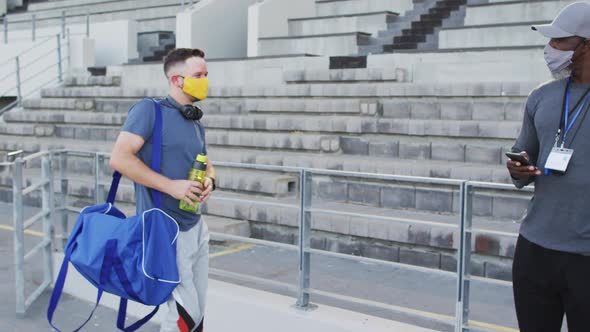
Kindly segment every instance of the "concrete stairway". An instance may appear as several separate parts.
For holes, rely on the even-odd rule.
[[[438,33],[442,27],[463,25],[463,21],[464,11],[463,7],[466,3],[466,0],[431,0],[427,1],[416,1],[412,10],[407,12],[392,22],[388,24],[387,29],[379,31],[377,38],[373,39],[368,46],[359,46],[359,54],[377,54],[385,52],[392,52],[395,50],[434,49],[438,48]]]
[[[510,179],[503,165],[503,152],[510,148],[519,131],[525,97],[531,88],[531,84],[417,84],[397,82],[396,70],[374,68],[349,70],[293,70],[284,72],[284,84],[272,86],[239,86],[211,87],[210,96],[203,104],[210,155],[212,162],[233,162],[307,167],[340,170],[501,182],[508,183]],[[450,270],[455,268],[454,254],[458,241],[457,232],[448,226],[458,221],[459,195],[457,188],[437,185],[370,181],[354,178],[315,176],[313,182],[314,205],[322,210],[313,213],[314,247]],[[0,152],[23,149],[28,153],[51,148],[68,148],[109,152],[130,106],[144,96],[164,95],[166,91],[126,88],[120,87],[120,77],[69,77],[64,87],[44,89],[40,99],[24,101],[22,109],[5,113],[0,126]],[[298,175],[294,174],[219,167],[219,191],[204,209],[207,214],[242,230],[247,222],[254,237],[296,243]],[[514,232],[519,226],[513,222],[522,215],[529,198],[526,194],[483,191],[476,194],[474,212],[483,229],[478,230],[475,248],[476,274],[505,279],[509,278],[509,265],[505,261],[512,256],[514,239],[503,232]],[[70,189],[81,206],[94,196],[92,160],[72,157],[68,161],[68,170],[76,180]],[[11,175],[5,173],[1,175],[0,198],[9,201]],[[132,186],[127,182],[122,187],[119,199],[122,204],[133,204]],[[102,178],[106,183],[111,172],[106,164],[101,166]],[[331,215],[325,210],[341,212],[346,215]]]
[[[138,34],[138,47],[139,57],[138,62],[161,62],[168,52],[174,48],[176,44],[175,35],[172,31],[153,31],[149,32],[143,32]]]
[[[540,47],[547,43],[547,39],[538,33],[531,31],[530,26],[534,24],[549,23],[562,8],[573,1],[512,1],[508,2],[494,2],[479,4],[469,4],[466,8],[464,26],[443,28],[439,35],[439,47],[443,49],[497,48]]]
[[[359,45],[369,45],[372,36],[376,36],[379,31],[387,29],[387,25],[395,20],[398,15],[412,8],[412,2],[407,0],[346,0],[334,1],[316,0],[316,17],[294,18],[289,20],[289,31],[287,36],[268,37],[259,39],[259,54],[263,56],[275,55],[298,54],[333,55],[342,55],[357,54]]]

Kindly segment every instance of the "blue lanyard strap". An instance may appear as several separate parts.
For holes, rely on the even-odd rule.
[[[590,98],[590,94],[587,91],[581,104],[571,120],[572,121],[568,121],[569,116],[570,94],[570,85],[568,81],[568,85],[566,89],[564,116],[564,129],[562,142],[562,146],[565,144],[567,135],[572,128],[577,119],[582,112],[585,108],[587,103]]]

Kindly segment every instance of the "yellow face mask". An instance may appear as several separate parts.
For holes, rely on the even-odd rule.
[[[208,78],[204,78],[196,79],[187,77],[183,77],[184,81],[183,91],[188,94],[194,97],[198,100],[203,100],[207,98],[208,88],[209,83]]]

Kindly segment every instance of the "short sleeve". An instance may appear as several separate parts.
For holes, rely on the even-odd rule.
[[[151,137],[155,119],[154,102],[149,99],[144,99],[132,106],[128,113],[128,116],[123,126],[122,131],[129,132],[141,136],[146,142]]]

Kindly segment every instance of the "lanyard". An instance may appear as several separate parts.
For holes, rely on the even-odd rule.
[[[560,121],[560,125],[556,139],[556,144],[557,146],[558,139],[562,132],[563,132],[561,147],[563,148],[566,141],[567,135],[572,128],[577,119],[582,112],[585,108],[587,103],[590,98],[590,87],[580,99],[574,108],[570,112],[570,95],[571,77],[567,83],[564,101],[564,107]],[[575,113],[570,122],[569,120],[569,115],[575,111]]]

